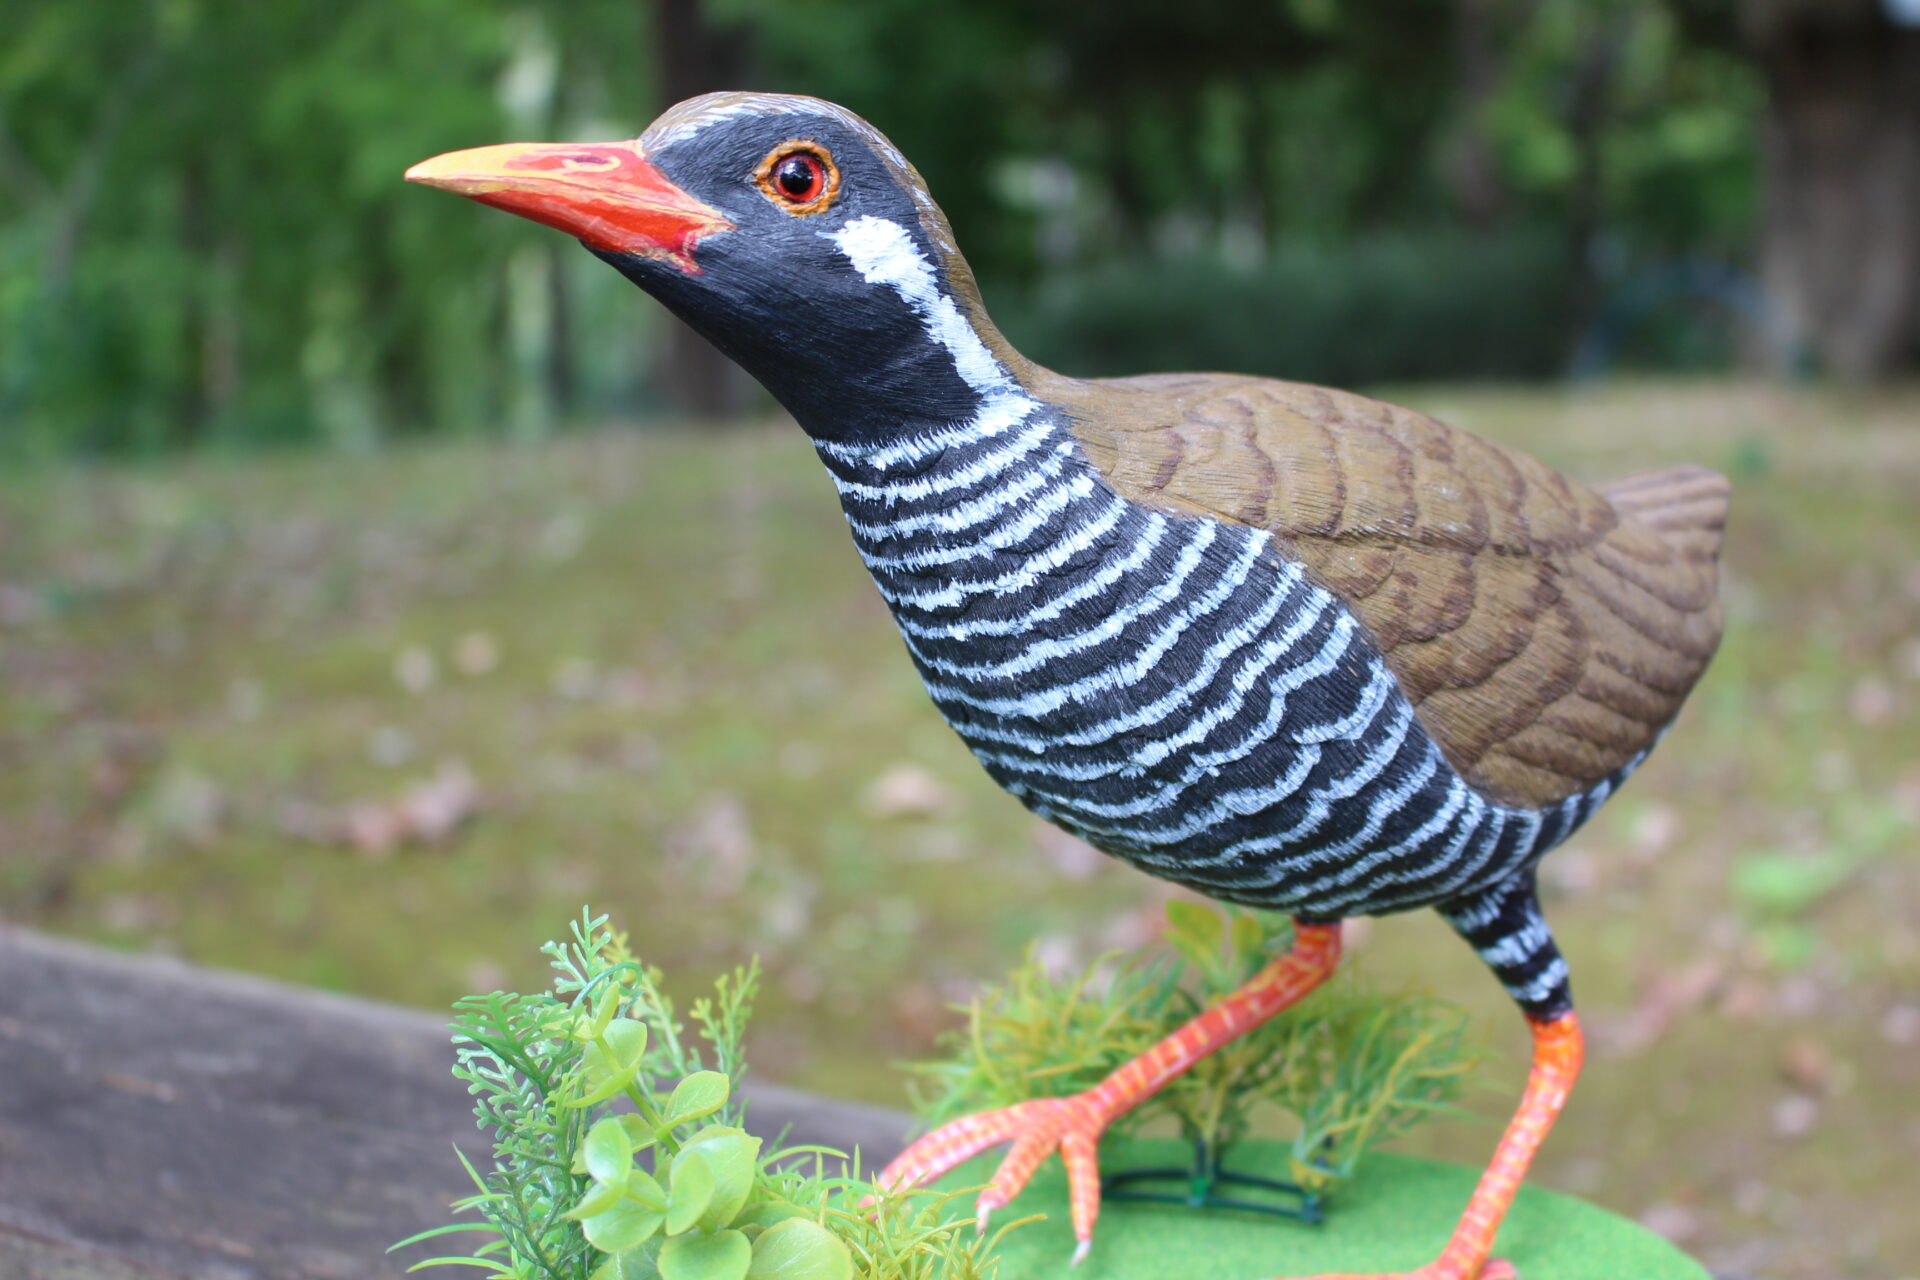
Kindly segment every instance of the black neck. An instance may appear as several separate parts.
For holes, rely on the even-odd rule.
[[[929,336],[920,318],[891,290],[866,283],[848,269],[832,274],[838,291],[823,297],[789,293],[775,280],[748,294],[736,291],[716,306],[716,281],[686,277],[671,267],[623,256],[601,254],[762,383],[814,439],[842,443],[878,443],[908,432],[969,420],[980,410],[982,397],[957,374],[952,355]],[[817,290],[822,275],[813,273],[808,283]]]

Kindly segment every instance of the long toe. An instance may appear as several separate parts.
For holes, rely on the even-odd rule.
[[[948,1123],[917,1139],[884,1168],[878,1180],[879,1184],[893,1190],[903,1190],[930,1182],[982,1151],[1001,1143],[1017,1139],[1025,1131],[1025,1121],[1032,1108],[1032,1103],[1022,1103],[1004,1109],[967,1116]]]
[[[1098,1141],[1111,1117],[1087,1094],[1065,1098],[1039,1099],[950,1122],[914,1142],[882,1171],[881,1184],[893,1189],[904,1189],[933,1180],[987,1148],[1007,1141],[1014,1144],[977,1200],[977,1214],[983,1231],[993,1212],[1013,1202],[1047,1158],[1059,1150],[1068,1175],[1071,1217],[1078,1245],[1075,1262],[1086,1255],[1099,1209],[1100,1183],[1096,1153]]]
[[[1444,1259],[1409,1272],[1325,1275],[1310,1278],[1313,1280],[1520,1280],[1518,1270],[1508,1260],[1495,1258],[1487,1260],[1477,1268],[1471,1269]]]

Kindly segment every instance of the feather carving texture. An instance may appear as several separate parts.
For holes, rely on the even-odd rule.
[[[1450,764],[1481,792],[1505,803],[1544,807],[1594,784],[1652,745],[1701,674],[1721,635],[1717,562],[1728,497],[1726,480],[1704,468],[1676,468],[1589,489],[1533,459],[1411,411],[1350,393],[1286,382],[1221,375],[1166,375],[1103,381],[1050,380],[1044,394],[1067,409],[1080,445],[1118,493],[1151,507],[1269,529],[1282,553],[1300,562],[1355,612]]]

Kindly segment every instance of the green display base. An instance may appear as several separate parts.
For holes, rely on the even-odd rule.
[[[1369,1154],[1354,1182],[1337,1190],[1321,1226],[1243,1211],[1133,1202],[1104,1204],[1090,1257],[1076,1272],[1068,1269],[1074,1246],[1068,1215],[1064,1174],[1057,1159],[1048,1160],[1016,1202],[996,1215],[1003,1222],[1043,1212],[1048,1218],[1008,1233],[1000,1248],[1000,1280],[1226,1280],[1405,1271],[1432,1261],[1449,1236],[1479,1177],[1478,1170],[1390,1153]],[[1501,1228],[1496,1253],[1514,1263],[1524,1280],[1707,1280],[1709,1273],[1675,1247],[1628,1220],[1568,1196],[1524,1186]],[[1148,1165],[1183,1165],[1191,1159],[1191,1147],[1173,1140],[1110,1141],[1102,1147],[1102,1166],[1112,1173]],[[1288,1176],[1287,1149],[1281,1144],[1250,1141],[1232,1147],[1225,1164],[1238,1171],[1278,1178]],[[977,1158],[950,1173],[940,1184],[954,1189],[982,1184],[991,1174],[998,1156]]]

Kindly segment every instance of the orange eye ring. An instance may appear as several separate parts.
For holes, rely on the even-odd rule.
[[[841,174],[826,149],[811,141],[791,140],[776,146],[761,162],[755,172],[756,185],[768,199],[788,213],[798,216],[817,214],[829,208],[837,197]]]

